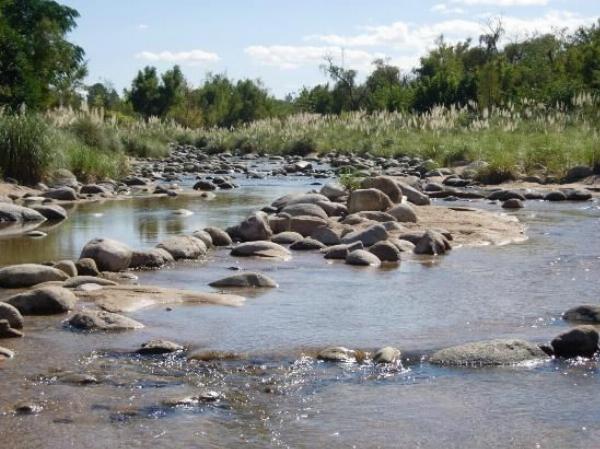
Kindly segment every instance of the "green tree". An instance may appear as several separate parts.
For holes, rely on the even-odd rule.
[[[135,112],[147,118],[153,116],[160,116],[161,110],[161,104],[159,85],[159,80],[157,74],[156,68],[148,66],[140,70],[132,82],[131,88],[127,93],[127,97]]]

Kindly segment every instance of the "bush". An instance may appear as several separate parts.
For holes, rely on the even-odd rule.
[[[87,115],[79,117],[70,127],[70,130],[85,144],[90,147],[105,151],[117,152],[122,151],[122,144],[120,140],[116,129],[106,125],[106,124]]]
[[[317,148],[315,141],[311,138],[307,137],[302,138],[293,142],[289,148],[288,153],[292,155],[304,157],[310,154],[315,152]]]
[[[132,133],[122,140],[123,141],[127,154],[141,158],[155,158],[157,159],[166,157],[169,151],[168,144],[165,142],[156,138],[139,133]]]

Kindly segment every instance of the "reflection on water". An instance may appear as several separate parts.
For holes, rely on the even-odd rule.
[[[402,370],[384,370],[372,366],[326,364],[303,356],[330,344],[369,349],[391,344],[407,351],[427,351],[447,345],[486,338],[515,337],[543,342],[567,328],[559,314],[573,305],[598,302],[597,284],[600,273],[599,210],[596,203],[556,204],[528,201],[525,209],[514,213],[527,223],[530,240],[518,245],[459,249],[438,260],[405,257],[398,268],[387,270],[357,268],[326,260],[311,252],[294,253],[293,261],[281,262],[231,258],[225,250],[211,252],[208,263],[185,262],[163,270],[140,273],[141,283],[210,291],[207,283],[230,274],[230,266],[263,271],[279,283],[280,288],[252,294],[242,308],[177,306],[170,311],[160,307],[139,311],[131,316],[147,325],[143,330],[118,334],[73,334],[61,328],[61,317],[27,319],[25,339],[1,343],[15,350],[18,357],[0,367],[6,387],[0,396],[0,431],[8,448],[190,447],[391,448],[402,447],[443,448],[592,448],[600,438],[600,416],[593,404],[599,399],[600,379],[597,362],[555,362],[529,367],[482,369],[439,369],[413,358]],[[295,180],[268,187],[250,185],[235,192],[220,193],[212,202],[197,198],[153,199],[80,205],[67,222],[50,230],[46,240],[14,239],[0,240],[0,263],[76,257],[86,240],[102,234],[140,247],[153,245],[168,234],[192,231],[206,225],[227,226],[286,192],[310,189],[307,180]],[[186,361],[183,355],[150,359],[127,354],[149,338],[168,338],[192,348],[228,350],[250,354],[245,360],[205,363]],[[163,400],[191,396],[208,388],[223,395],[222,401],[177,407],[164,406]],[[38,416],[16,416],[9,410],[22,399],[40,401],[46,409]],[[95,375],[99,383],[83,386],[63,380],[65,371]],[[171,211],[184,208],[195,212],[189,217],[173,215]],[[497,205],[475,202],[473,206],[499,209]]]

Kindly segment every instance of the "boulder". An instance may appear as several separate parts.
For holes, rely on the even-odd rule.
[[[431,363],[439,365],[471,366],[508,365],[539,359],[548,359],[547,354],[538,346],[523,340],[511,339],[498,339],[492,340],[468,343],[440,350],[434,353],[429,360]]]
[[[26,315],[49,315],[65,313],[73,308],[77,299],[71,291],[62,287],[51,286],[49,287],[43,287],[12,296],[5,301],[18,309],[21,314]]]
[[[36,264],[23,264],[10,266],[0,269],[0,288],[17,288],[30,287],[42,283],[52,281],[64,281],[69,277],[64,271],[48,266]]]
[[[393,207],[387,211],[388,214],[394,217],[395,220],[402,223],[407,222],[415,223],[418,221],[417,216],[413,208],[409,204],[403,203],[405,204],[398,204]]]
[[[303,239],[303,236],[296,232],[287,231],[274,235],[271,239],[272,242],[279,244],[291,244],[295,242]]]
[[[260,273],[250,272],[239,273],[213,282],[208,285],[219,288],[222,287],[245,288],[253,287],[264,288],[277,288],[278,286],[276,282],[270,278]]]
[[[346,244],[353,243],[359,241],[366,247],[371,246],[380,241],[385,240],[389,237],[387,230],[380,224],[376,224],[365,228],[367,229],[359,230],[346,234],[342,239],[342,243]]]
[[[507,209],[520,209],[524,207],[523,202],[520,200],[516,198],[510,198],[502,203],[502,208]]]
[[[207,254],[207,248],[204,242],[192,236],[173,236],[156,245],[156,248],[162,249],[168,252],[172,256],[174,260],[185,259],[196,259]]]
[[[402,190],[398,185],[392,178],[385,176],[379,176],[373,177],[366,178],[362,181],[361,186],[362,189],[367,189],[374,188],[379,190],[386,194],[392,202],[397,203],[401,202],[402,198]]]
[[[592,195],[590,191],[579,189],[571,189],[566,192],[568,202],[569,201],[587,201],[591,199]]]
[[[132,256],[129,268],[135,269],[148,268],[158,268],[162,267],[166,264],[174,261],[173,257],[167,250],[160,248],[151,248],[149,249],[132,251]]]
[[[74,201],[78,199],[77,192],[73,188],[66,186],[62,186],[64,187],[60,187],[48,190],[41,195],[47,198],[63,201]]]
[[[589,323],[600,324],[600,305],[582,305],[570,309],[565,312],[562,316],[564,320],[568,321],[579,322],[585,322]],[[1,314],[0,318],[2,318]]]
[[[6,348],[2,347],[0,347],[0,360],[9,359],[14,357],[14,352]]]
[[[254,212],[237,226],[237,233],[242,240],[243,241],[250,241],[269,240],[273,233],[268,223],[267,215],[263,212]]]
[[[363,219],[380,222],[395,222],[396,218],[388,213],[379,211],[362,211],[364,212],[359,212],[355,214],[348,215],[344,221],[344,224],[348,222],[350,217],[357,216]]]
[[[80,276],[73,277],[67,280],[63,284],[63,288],[69,288],[73,289],[85,284],[95,284],[101,286],[114,286],[118,284],[111,280],[93,276],[87,276],[78,275]]]
[[[78,183],[77,179],[73,173],[66,169],[57,169],[48,175],[47,180],[48,185],[52,187],[60,187],[62,186],[77,187]]]
[[[319,201],[316,205],[323,209],[329,217],[341,217],[347,215],[347,208],[345,204],[327,201]]]
[[[568,183],[574,182],[578,181],[582,179],[593,175],[593,168],[586,166],[574,166],[567,171],[564,181]]]
[[[67,211],[60,205],[55,204],[53,205],[49,205],[33,206],[32,209],[39,213],[48,220],[53,221],[65,220],[68,216]]]
[[[100,272],[97,267],[95,260],[90,258],[80,258],[75,264],[79,275],[88,276],[99,276]]]
[[[143,328],[144,325],[130,318],[114,313],[103,311],[85,310],[75,314],[65,323],[70,327],[78,330],[91,331],[119,331]]]
[[[288,259],[291,255],[290,251],[278,244],[268,241],[254,241],[252,242],[247,242],[236,245],[231,251],[231,256],[246,257],[260,257],[280,259]]]
[[[22,329],[24,324],[24,320],[22,315],[17,308],[7,303],[0,302],[0,320],[6,320],[11,328],[16,329]]]
[[[97,238],[88,242],[84,247],[80,255],[80,259],[87,258],[93,259],[100,271],[104,271],[115,272],[124,270],[128,268],[131,262],[132,254],[132,250],[126,245],[118,241],[106,238]]]
[[[183,350],[183,346],[173,342],[167,340],[155,339],[142,344],[140,348],[136,352],[143,355],[157,355],[171,353]]]
[[[344,347],[330,347],[323,350],[318,353],[317,358],[320,360],[332,362],[340,362],[347,363],[356,361],[355,351],[349,349]]]
[[[0,222],[39,222],[47,220],[42,214],[33,209],[9,203],[0,202]]]
[[[348,254],[344,262],[349,265],[362,266],[380,266],[381,262],[378,257],[371,253],[365,250],[358,249],[353,251]]]
[[[216,185],[209,181],[203,180],[199,180],[193,187],[194,190],[208,191],[212,191],[217,189]]]
[[[292,204],[285,207],[281,210],[281,213],[289,215],[290,217],[299,216],[312,216],[321,218],[325,220],[328,218],[328,214],[320,207],[315,204],[309,203],[301,203],[297,204]]]
[[[9,324],[8,320],[4,320],[0,319],[0,339],[12,338],[16,338],[23,337],[23,333],[21,331],[11,328],[10,324]]]
[[[369,248],[369,252],[375,255],[380,261],[385,262],[396,262],[400,261],[401,257],[401,253],[397,246],[395,246],[392,242],[385,240],[387,241],[381,241],[376,243]]]
[[[212,238],[210,234],[203,230],[197,230],[192,233],[192,236],[200,240],[204,243],[207,248],[211,248],[214,246],[213,243]]]
[[[388,346],[380,349],[375,352],[373,356],[373,362],[376,364],[386,364],[395,363],[400,361],[401,351],[396,348]]]
[[[422,236],[416,244],[414,250],[415,254],[430,255],[440,255],[444,254],[451,249],[451,245],[444,235],[438,232],[429,230]]]
[[[359,189],[351,192],[348,202],[348,213],[354,213],[364,211],[384,211],[390,208],[393,204],[389,197],[379,189],[369,188],[371,189]]]
[[[331,201],[334,201],[343,197],[347,194],[346,189],[340,184],[336,182],[332,182],[325,185],[321,188],[320,193],[326,197]]]
[[[301,234],[303,237],[307,237],[313,235],[317,229],[328,226],[328,221],[318,217],[310,216],[296,216],[289,219],[288,224],[288,228],[287,230]]]
[[[308,194],[293,195],[287,202],[284,207],[289,205],[306,204],[316,204],[323,201],[328,201],[327,197],[323,195],[315,193],[306,193]]]
[[[219,228],[215,227],[207,227],[203,230],[210,235],[214,246],[229,246],[233,244],[231,237],[223,230]]]
[[[551,346],[556,357],[572,358],[575,357],[592,357],[598,350],[599,334],[595,327],[588,325],[581,325],[559,335],[551,341]]]
[[[324,254],[324,259],[334,259],[345,260],[349,253],[355,250],[359,249],[363,249],[363,244],[359,241],[351,244],[341,244],[332,246],[321,250]]]
[[[58,269],[66,273],[69,277],[73,277],[78,275],[77,269],[75,264],[73,261],[69,260],[62,260],[53,265],[53,267]]]
[[[544,197],[544,200],[554,202],[560,201],[564,201],[568,198],[567,197],[565,193],[559,190],[555,190],[557,191],[552,191],[547,193]]]
[[[526,200],[525,196],[521,193],[513,190],[506,190],[496,190],[490,193],[487,197],[488,200],[493,201],[506,201],[510,199],[517,199],[521,201],[525,201]]]
[[[88,185],[83,185],[80,190],[80,193],[85,194],[97,194],[110,195],[112,192],[106,187],[102,185],[94,184],[86,184]]]
[[[313,232],[310,237],[315,240],[327,246],[336,245],[341,243],[342,234],[344,230],[342,227],[320,227]]]
[[[396,246],[401,253],[404,252],[410,253],[414,252],[415,244],[407,240],[405,240],[394,238],[389,238],[391,239],[386,240]]]
[[[399,182],[398,183],[403,193],[406,197],[408,201],[416,205],[421,206],[430,205],[431,203],[429,196],[420,191],[413,187],[405,183]]]
[[[325,245],[317,240],[307,237],[294,243],[290,247],[290,249],[295,250],[319,250],[325,247]]]

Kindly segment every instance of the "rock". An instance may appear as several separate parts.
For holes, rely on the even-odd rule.
[[[0,222],[39,222],[47,220],[42,214],[33,209],[9,203],[0,202]]]
[[[402,223],[407,222],[416,223],[418,220],[415,212],[412,207],[408,204],[400,204],[396,205],[387,211],[388,214],[394,217],[395,220]]]
[[[171,407],[191,407],[200,405],[206,403],[217,402],[225,397],[222,394],[216,391],[212,390],[203,390],[198,394],[191,396],[180,398],[174,398],[163,400],[162,403],[164,406]]]
[[[349,244],[342,244],[329,247],[321,250],[324,254],[324,259],[336,259],[345,260],[349,253],[355,250],[359,249],[363,249],[363,244],[359,241]]]
[[[328,217],[327,213],[320,207],[314,204],[308,203],[302,203],[298,204],[294,204],[284,207],[281,211],[281,213],[287,214],[292,217],[297,216],[314,216],[326,220]]]
[[[118,241],[106,238],[97,238],[88,242],[81,251],[80,259],[87,258],[93,259],[100,271],[104,271],[115,272],[124,270],[128,268],[131,262],[132,254],[132,250],[126,245]]]
[[[135,269],[146,268],[158,268],[162,267],[166,264],[174,261],[173,257],[167,250],[160,248],[150,248],[152,249],[140,250],[136,250],[132,251],[132,256],[129,268]]]
[[[188,360],[193,360],[205,362],[240,360],[244,357],[240,354],[230,352],[210,350],[201,350],[199,351],[194,351],[188,356]]]
[[[69,276],[61,270],[48,266],[36,264],[23,264],[10,266],[0,269],[0,288],[17,288],[30,287],[44,282],[55,281],[65,281]]]
[[[342,362],[347,363],[356,361],[355,355],[355,351],[348,349],[344,347],[331,347],[323,350],[318,353],[317,358],[324,361],[335,362]]]
[[[375,244],[369,248],[369,252],[376,256],[380,261],[385,262],[396,262],[400,261],[401,257],[401,253],[397,246],[395,246],[392,242],[386,241],[380,241]]]
[[[387,230],[380,224],[375,224],[365,229],[352,232],[345,235],[342,239],[342,243],[348,244],[353,242],[359,241],[366,247],[371,246],[380,241],[385,240],[389,237]]]
[[[0,301],[0,320],[6,320],[11,328],[16,329],[22,329],[24,324],[24,320],[22,315],[17,308],[9,304]]]
[[[32,209],[39,213],[48,220],[53,221],[65,220],[68,216],[67,212],[64,208],[59,205],[42,205],[40,206],[33,206]]]
[[[8,320],[4,319],[0,319],[0,339],[11,338],[18,338],[23,337],[23,333],[15,329],[11,328],[10,324],[9,324]]]
[[[73,188],[66,186],[55,188],[47,191],[42,194],[44,197],[62,201],[74,201],[78,199],[77,192]]]
[[[359,212],[355,214],[348,215],[344,221],[344,223],[347,223],[348,219],[354,216],[358,216],[364,219],[372,221],[385,222],[395,222],[396,218],[388,213],[379,211],[362,211],[364,212]]]
[[[310,237],[315,240],[327,246],[336,245],[341,243],[343,228],[339,227],[334,228],[332,227],[320,227],[313,232]]]
[[[245,288],[253,287],[262,288],[277,288],[278,286],[276,282],[270,278],[260,273],[250,272],[239,273],[213,282],[208,285],[214,287],[222,287]]]
[[[598,345],[599,337],[598,332],[595,327],[588,325],[582,325],[561,334],[551,341],[551,346],[556,357],[572,358],[575,357],[592,357],[598,350]]]
[[[219,228],[215,227],[207,227],[203,230],[209,234],[212,240],[214,246],[229,246],[233,244],[231,237],[223,230]]]
[[[558,191],[553,191],[549,192],[544,196],[544,200],[553,202],[560,201],[564,201],[568,198],[567,197],[564,192],[560,191],[556,190]]]
[[[397,203],[401,202],[402,198],[402,191],[396,182],[392,178],[385,176],[378,176],[374,177],[366,178],[362,181],[361,186],[362,189],[376,188],[386,194],[392,202]]]
[[[75,314],[65,323],[69,326],[75,329],[87,331],[118,331],[144,328],[143,324],[130,318],[114,313],[103,311],[85,310]]]
[[[203,180],[199,180],[193,187],[194,190],[211,191],[216,190],[217,186],[216,185],[209,181]]]
[[[586,201],[591,200],[592,196],[591,192],[579,189],[572,189],[566,192],[568,202],[569,201]]]
[[[348,213],[354,213],[364,211],[384,211],[389,209],[393,204],[389,197],[379,189],[369,188],[371,189],[358,189],[351,192],[348,202]]]
[[[252,242],[248,242],[237,245],[231,250],[231,255],[241,257],[260,257],[282,259],[288,259],[291,255],[290,251],[278,244],[268,241],[254,241]]]
[[[320,193],[329,199],[330,201],[334,201],[341,198],[346,195],[346,191],[344,187],[340,184],[336,182],[326,184],[322,187]]]
[[[353,251],[348,254],[344,262],[349,265],[360,266],[380,266],[381,262],[378,257],[371,253],[365,250],[358,249]]]
[[[98,194],[109,195],[112,193],[109,189],[104,186],[96,184],[86,184],[88,185],[83,185],[80,190],[80,193],[85,194]]]
[[[287,231],[274,235],[271,239],[272,242],[279,244],[291,244],[298,241],[302,240],[303,236],[296,232]]]
[[[18,309],[21,314],[26,315],[49,315],[65,313],[72,309],[75,305],[77,299],[71,291],[62,287],[50,286],[52,287],[43,287],[12,296],[5,301]]]
[[[289,228],[285,230],[300,233],[302,236],[307,237],[313,235],[317,229],[328,226],[328,221],[318,217],[306,216],[297,216],[291,218],[288,223]]]
[[[43,411],[43,407],[41,405],[30,402],[18,402],[13,408],[16,414],[21,415],[33,415],[41,413]]]
[[[415,254],[438,255],[444,254],[451,249],[451,245],[444,235],[438,232],[429,230],[423,236],[416,244],[414,250]]]
[[[202,230],[197,230],[192,233],[192,236],[200,240],[204,243],[207,248],[212,248],[213,246],[212,237],[206,231]]]
[[[520,209],[524,207],[523,202],[520,200],[516,198],[512,198],[507,200],[502,203],[502,208],[507,209]]]
[[[13,358],[14,356],[14,352],[6,348],[2,347],[0,347],[0,360]]]
[[[75,264],[79,275],[90,276],[99,276],[100,272],[97,267],[95,260],[90,258],[80,258]]]
[[[47,236],[47,234],[41,231],[35,230],[27,232],[26,231],[25,235],[31,238],[43,238]]]
[[[290,249],[295,250],[318,250],[324,248],[325,246],[324,244],[310,237],[307,237],[303,239],[294,243],[290,247]]]
[[[319,201],[316,205],[323,209],[329,217],[341,217],[347,215],[347,208],[344,204],[327,201]]]
[[[267,215],[263,212],[255,212],[248,217],[241,223],[237,226],[237,233],[243,241],[250,241],[269,240],[273,233],[268,223]]]
[[[316,204],[323,201],[328,201],[328,198],[323,195],[314,193],[307,193],[309,194],[292,195],[282,207],[290,205],[305,204]]]
[[[400,360],[401,352],[399,349],[388,346],[380,349],[374,353],[373,358],[373,362],[377,364],[384,364],[395,363]]]
[[[156,355],[176,352],[185,349],[181,345],[167,340],[155,339],[142,344],[140,348],[136,351],[138,354],[149,355]]]
[[[566,174],[564,181],[568,183],[574,182],[578,181],[582,179],[593,175],[593,171],[591,167],[585,166],[576,166],[569,169]]]
[[[73,261],[69,260],[63,260],[54,264],[54,268],[58,269],[66,273],[69,277],[73,277],[78,275],[77,269],[75,264]]]
[[[54,187],[67,186],[72,187],[76,187],[78,184],[76,177],[73,173],[66,169],[57,169],[51,173],[48,177],[47,182],[49,186]]]
[[[387,241],[395,245],[401,253],[404,252],[410,253],[414,252],[415,244],[407,240],[398,239],[394,238],[391,238]]]
[[[598,324],[600,324],[600,306],[596,305],[582,305],[570,309],[565,312],[562,317],[565,321],[584,322]],[[3,317],[0,313],[0,318],[4,318]]]
[[[496,190],[492,192],[487,196],[487,200],[493,201],[497,200],[502,201],[506,201],[510,199],[517,199],[521,201],[525,201],[525,196],[517,191],[511,190]]]
[[[430,200],[429,196],[423,193],[411,186],[405,183],[398,182],[399,187],[400,186],[403,193],[406,197],[408,201],[414,204],[419,206],[423,206],[431,204],[431,200]]]
[[[118,284],[113,281],[107,279],[91,276],[77,276],[69,279],[64,282],[63,285],[64,288],[76,288],[82,285],[87,284],[94,284],[102,286],[114,286]]]
[[[499,339],[495,340],[474,342],[448,348],[435,352],[431,357],[429,361],[434,364],[440,365],[469,366],[504,365],[514,364],[537,359],[547,359],[548,357],[544,351],[538,346],[523,340],[509,339]]]
[[[207,252],[207,248],[204,242],[192,236],[173,236],[156,245],[156,248],[165,250],[172,256],[174,260],[185,259],[196,259],[200,257],[205,256]]]

